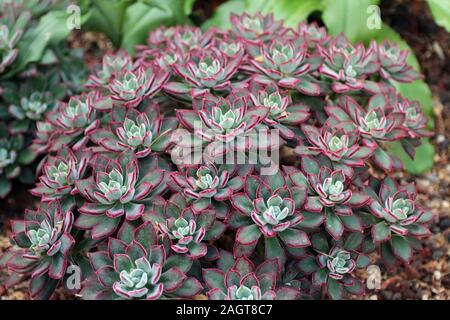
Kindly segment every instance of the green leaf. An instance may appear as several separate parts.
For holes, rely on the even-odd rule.
[[[383,242],[389,240],[391,235],[390,229],[388,225],[387,226],[385,222],[381,222],[373,226],[372,232],[373,240],[376,242]]]
[[[41,17],[37,26],[28,30],[27,31],[19,43],[19,54],[14,64],[14,67],[7,73],[1,76],[2,78],[6,78],[22,70],[30,63],[39,61],[42,57],[48,44],[55,44],[61,41],[67,37],[71,31],[67,26],[67,22],[69,18],[69,13],[61,10],[57,10],[55,11],[51,11]],[[82,17],[81,21],[82,21],[86,18]]]
[[[336,35],[342,32],[346,35],[351,42],[366,41],[370,40],[379,30],[375,28],[372,29],[368,27],[369,20],[375,13],[367,9],[372,5],[378,5],[380,0],[361,0],[357,1],[349,0],[327,0],[325,3],[325,8],[322,15],[323,20],[328,29],[330,34]]]
[[[362,233],[354,232],[350,234],[349,234],[346,239],[343,247],[349,250],[357,250],[361,245],[364,238],[364,236]]]
[[[327,284],[327,292],[332,300],[339,300],[342,298],[343,292],[343,287],[341,283],[340,283],[336,280],[332,278],[329,278]]]
[[[26,165],[31,163],[36,157],[37,155],[33,150],[29,149],[25,149],[20,152],[18,156],[17,162],[22,165]]]
[[[405,97],[411,100],[415,100],[419,101],[426,115],[433,117],[433,102],[431,92],[427,84],[423,80],[418,80],[412,83],[400,83],[393,81],[393,84],[399,92],[401,94]],[[383,24],[382,28],[378,32],[373,39],[379,43],[385,40],[393,41],[397,43],[401,49],[405,49],[409,51],[409,54],[406,62],[411,65],[415,70],[420,71],[420,65],[414,53],[407,43],[403,40],[399,34],[387,25]],[[432,126],[432,121],[429,125]]]
[[[309,256],[299,261],[297,265],[300,269],[300,270],[306,274],[310,274],[318,270],[319,268],[318,264],[317,264],[315,256]]]
[[[287,229],[279,233],[279,235],[282,240],[285,244],[286,246],[296,248],[300,248],[305,247],[310,245],[310,243],[309,239],[307,235],[304,231],[296,229]]]
[[[435,22],[440,26],[445,28],[447,32],[450,32],[450,0],[427,0],[429,6],[433,15]]]
[[[317,233],[316,233],[312,235],[311,239],[312,245],[314,249],[319,251],[323,253],[328,253],[329,249],[327,238],[325,234]]]
[[[406,238],[399,236],[397,236],[392,238],[391,242],[392,250],[395,256],[397,257],[404,262],[408,264],[412,257],[413,252],[412,248],[406,239]]]
[[[148,0],[141,2],[137,2],[127,8],[124,19],[122,30],[122,38],[121,47],[125,49],[132,54],[134,52],[136,44],[144,43],[148,36],[149,31],[153,30],[161,26],[165,25],[167,26],[179,24],[185,24],[189,22],[187,16],[192,11],[193,1],[191,0]]]
[[[402,161],[406,170],[413,174],[419,174],[425,172],[429,170],[433,167],[434,163],[435,147],[430,143],[428,138],[424,138],[421,145],[416,149],[415,159],[413,160],[406,154],[401,145],[400,142],[395,142],[389,143],[389,152],[394,155],[398,156]]]
[[[328,275],[328,269],[324,268],[319,270],[313,274],[312,282],[314,286],[319,287],[327,283]]]
[[[340,239],[344,231],[344,226],[339,217],[335,215],[331,212],[329,212],[326,219],[325,224],[325,228],[329,234],[334,238],[332,239],[338,240]]]
[[[97,31],[105,33],[115,46],[119,46],[121,41],[121,35],[124,16],[127,8],[130,4],[130,0],[97,0],[88,2],[92,5],[89,12],[89,17],[83,26],[88,29],[93,31]]]
[[[242,227],[237,231],[236,236],[236,241],[240,244],[246,245],[253,244],[257,242],[261,235],[261,233],[258,226],[254,224],[253,224],[243,227]]]
[[[322,10],[324,7],[324,0],[304,0],[300,1],[284,0],[268,0],[264,1],[244,0],[231,0],[224,3],[217,8],[213,16],[202,25],[202,29],[207,29],[214,26],[222,30],[225,30],[231,28],[231,23],[229,20],[230,13],[241,14],[245,12],[252,14],[259,12],[264,14],[273,13],[276,19],[283,19],[285,27],[296,27],[300,21],[305,21],[313,11]]]
[[[357,264],[357,268],[364,268],[368,266],[370,262],[370,259],[368,255],[360,254],[357,259],[356,264]]]
[[[280,243],[277,237],[274,237],[270,238],[265,238],[265,256],[266,260],[277,259],[280,263],[280,265],[284,265],[286,261],[286,256],[283,248],[282,248]]]

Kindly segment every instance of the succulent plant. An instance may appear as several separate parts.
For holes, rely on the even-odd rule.
[[[221,218],[225,218],[229,211],[228,207],[223,208],[222,202],[227,200],[234,194],[243,188],[244,184],[244,179],[240,176],[251,172],[251,167],[245,168],[242,165],[239,169],[236,165],[228,165],[224,164],[218,167],[211,163],[207,163],[197,167],[189,167],[183,168],[178,172],[171,173],[171,178],[176,185],[185,195],[191,201],[192,209],[196,212],[200,212],[208,207],[212,207],[218,209],[218,214]]]
[[[250,99],[255,106],[262,106],[270,110],[263,122],[272,128],[279,130],[281,136],[286,139],[291,140],[295,138],[296,132],[296,128],[299,124],[305,122],[310,117],[309,108],[306,104],[301,103],[293,104],[289,95],[288,92],[281,91],[274,85],[262,86],[257,84],[251,87]]]
[[[190,26],[162,27],[149,34],[146,45],[138,46],[136,58],[123,51],[104,55],[101,66],[94,68],[84,91],[80,87],[81,82],[60,69],[48,74],[39,66],[23,74],[29,83],[30,74],[56,77],[50,88],[32,87],[21,102],[10,83],[2,82],[0,108],[0,194],[3,198],[12,188],[10,178],[24,179],[30,172],[24,165],[32,161],[38,153],[43,155],[36,172],[39,178],[31,193],[39,198],[39,210],[25,213],[25,222],[13,222],[13,247],[1,258],[0,266],[12,271],[7,287],[30,278],[31,298],[49,299],[56,288],[64,286],[63,292],[87,299],[200,299],[223,300],[340,299],[365,293],[357,268],[365,270],[378,250],[387,269],[412,261],[414,251],[420,249],[422,239],[430,235],[428,227],[434,215],[417,204],[416,190],[412,184],[398,185],[391,174],[402,167],[401,160],[390,153],[390,143],[398,141],[411,158],[423,138],[431,136],[420,103],[399,96],[393,81],[412,81],[418,76],[405,62],[405,53],[390,43],[351,44],[344,35],[332,36],[316,24],[301,23],[297,28],[286,28],[271,15],[231,15],[232,31],[203,30]],[[81,289],[70,291],[65,276],[68,263],[80,268]],[[58,87],[61,79],[66,81],[60,103],[51,98],[45,107],[46,93]],[[33,0],[36,10],[47,10],[46,1],[38,4]],[[53,50],[60,63],[68,64],[59,51]]]
[[[108,87],[111,93],[111,99],[116,103],[128,107],[135,107],[141,103],[145,98],[149,98],[158,92],[167,80],[170,75],[157,67],[151,68],[151,67],[144,69],[143,67],[139,67],[135,70],[127,70],[123,72],[119,72],[114,80],[111,81]]]
[[[364,255],[358,255],[336,245],[330,249],[327,239],[321,234],[316,234],[312,239],[312,245],[315,252],[299,260],[297,264],[298,268],[303,272],[312,276],[312,282],[315,287],[325,287],[326,294],[332,299],[342,299],[345,294],[361,295],[364,294],[364,285],[356,276],[352,274],[355,268],[362,268],[367,266],[368,258]]]
[[[191,298],[202,290],[201,284],[194,278],[185,275],[191,266],[193,262],[183,255],[170,255],[163,246],[157,242],[157,234],[151,223],[145,223],[136,228],[125,222],[118,233],[118,238],[110,238],[107,250],[94,252],[89,255],[90,261],[95,273],[86,280],[84,287],[80,294],[83,299],[90,300],[109,299],[113,300],[122,299],[130,299],[153,300],[164,298]]]
[[[233,32],[239,37],[245,41],[252,42],[262,42],[270,40],[275,36],[281,36],[288,31],[284,28],[282,21],[275,20],[273,14],[264,15],[257,13],[252,16],[246,13],[241,15],[231,14],[230,19]]]
[[[20,134],[15,134],[11,135],[5,123],[0,122],[0,198],[5,198],[10,192],[12,188],[12,184],[11,179],[20,178],[23,183],[31,183],[30,176],[33,181],[33,176],[28,167],[22,168],[30,163],[35,159],[36,155],[28,146],[24,136]]]
[[[103,57],[102,64],[95,74],[90,75],[89,79],[87,82],[87,87],[96,88],[107,88],[110,82],[111,78],[115,78],[118,75],[128,71],[132,71],[133,67],[131,58],[127,52],[123,50],[119,50],[119,51],[113,54],[105,54]]]
[[[161,192],[164,188],[164,171],[160,169],[156,168],[147,172],[140,173],[138,161],[133,153],[124,152],[115,159],[110,159],[104,155],[98,155],[93,158],[91,162],[93,171],[93,175],[88,178],[75,181],[76,190],[86,201],[79,209],[81,214],[75,222],[75,226],[82,229],[91,230],[93,239],[101,239],[113,233],[118,228],[123,216],[130,221],[140,218],[146,207],[146,203],[153,196]]]
[[[296,31],[297,32],[296,36],[301,37],[307,44],[310,49],[315,49],[317,45],[325,47],[331,38],[324,27],[321,27],[315,22],[307,24],[309,23],[300,22]]]
[[[195,50],[191,51],[186,63],[174,66],[174,71],[184,82],[168,82],[164,87],[165,92],[180,98],[189,100],[212,90],[217,91],[230,90],[230,77],[236,72],[241,62],[241,57],[229,58],[224,55],[216,47],[209,47],[202,50]]]
[[[42,201],[47,201],[58,200],[62,203],[73,201],[72,195],[76,194],[75,181],[83,178],[89,161],[91,156],[91,152],[80,153],[74,154],[71,148],[63,147],[56,156],[49,156],[41,167],[42,167],[43,175],[39,177],[39,182],[34,189],[30,190],[31,193],[36,196],[41,197]]]
[[[322,154],[332,161],[337,163],[338,167],[344,170],[347,175],[352,172],[351,167],[360,167],[364,165],[364,161],[374,153],[376,148],[376,144],[371,143],[370,140],[359,138],[359,133],[355,125],[350,121],[337,124],[328,121],[320,130],[317,128],[308,124],[301,125],[302,130],[305,135],[308,142],[312,146],[300,145],[294,150],[301,155],[317,155]]]
[[[216,220],[217,216],[215,211],[211,209],[205,209],[200,212],[194,212],[182,195],[178,193],[172,196],[168,201],[162,201],[158,206],[154,212],[145,216],[144,220],[150,220],[160,231],[164,240],[168,240],[171,249],[178,254],[186,254],[189,258],[196,259],[202,258],[208,255],[208,258],[213,259],[218,256],[217,249],[213,246],[209,245],[207,241],[211,241],[219,239],[226,230],[226,226],[223,222]]]
[[[318,61],[309,59],[308,53],[308,49],[305,43],[289,39],[281,41],[275,38],[272,42],[259,44],[259,47],[249,49],[252,58],[250,62],[256,71],[246,68],[253,72],[261,72],[264,76],[256,76],[254,80],[264,83],[275,81],[280,87],[290,89],[294,88],[300,92],[312,96],[320,95],[320,85],[308,74],[317,69],[319,65]]]
[[[257,176],[247,176],[243,193],[238,193],[232,196],[230,200],[236,211],[235,223],[230,222],[232,226],[238,227],[234,252],[236,256],[248,256],[253,252],[260,238],[264,238],[266,259],[278,259],[282,267],[286,261],[286,255],[279,240],[288,248],[297,249],[305,247],[310,244],[307,234],[302,230],[296,227],[304,218],[301,212],[307,197],[307,191],[305,187],[291,186],[290,181],[285,178],[284,173],[280,172],[271,176],[266,176],[264,180]]]
[[[242,97],[234,95],[230,95],[226,98],[216,97],[211,95],[207,95],[198,101],[198,106],[193,110],[185,109],[177,110],[177,117],[181,124],[191,132],[203,143],[208,145],[207,152],[212,158],[225,154],[232,149],[244,150],[250,146],[259,143],[251,140],[257,139],[255,127],[259,125],[267,116],[270,110],[262,106],[256,106],[249,109],[248,97]],[[238,141],[246,137],[251,141],[246,144]],[[261,142],[258,147],[263,147]],[[266,148],[271,147],[267,144]]]
[[[371,199],[368,205],[370,212],[377,218],[377,222],[372,226],[372,239],[377,243],[383,243],[381,253],[385,263],[389,266],[393,266],[395,258],[408,263],[412,259],[413,249],[417,247],[413,240],[429,236],[431,232],[426,226],[433,218],[432,212],[427,211],[415,204],[416,192],[415,186],[412,183],[404,186],[399,186],[391,178],[387,177],[380,181],[371,180],[372,189],[367,188],[367,192],[371,195]]]
[[[235,260],[231,254],[223,250],[217,264],[219,268],[203,269],[203,276],[205,283],[209,289],[207,293],[209,299],[214,300],[292,300],[296,299],[301,295],[298,289],[286,286],[277,286],[277,275],[280,268],[276,260],[267,260],[260,264],[255,268],[254,264],[248,258],[240,257]]]
[[[366,76],[377,72],[379,65],[377,57],[377,48],[375,42],[372,42],[367,52],[362,44],[354,47],[343,34],[330,41],[326,48],[318,46],[318,53],[323,57],[323,62],[319,68],[319,72],[323,75],[333,80],[332,87],[333,91],[340,93],[357,90],[361,90],[365,85],[364,81]]]
[[[12,226],[14,246],[10,249],[2,259],[0,265],[5,266],[15,274],[31,277],[29,288],[31,298],[46,299],[50,297],[59,281],[63,278],[67,268],[70,251],[75,242],[71,232],[74,216],[68,207],[62,208],[57,200],[52,202],[44,202],[37,211],[27,211],[23,220],[16,220],[12,222]]]
[[[120,152],[128,150],[133,150],[138,158],[147,157],[151,152],[160,151],[165,151],[169,146],[171,142],[171,134],[178,125],[175,117],[161,117],[159,105],[155,103],[150,103],[142,113],[134,109],[119,107],[112,107],[109,128],[99,128],[92,132],[91,137],[92,141],[110,151],[116,152]]]
[[[401,50],[397,44],[389,41],[383,41],[378,47],[378,56],[380,67],[379,73],[381,77],[388,80],[391,79],[401,82],[411,82],[421,78],[421,75],[410,66],[406,61],[408,54],[408,50]]]

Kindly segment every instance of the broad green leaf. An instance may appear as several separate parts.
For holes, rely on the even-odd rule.
[[[393,81],[393,83],[401,95],[411,100],[415,100],[419,101],[425,113],[430,117],[430,121],[432,121],[433,110],[433,101],[430,89],[426,83],[422,80],[418,80],[412,83],[400,83]],[[420,71],[420,66],[418,61],[412,50],[406,42],[402,39],[398,33],[388,26],[384,24],[383,26],[375,36],[374,39],[380,43],[384,40],[395,41],[401,49],[405,49],[409,51],[407,61],[415,70]],[[432,128],[432,122],[428,123]]]
[[[276,19],[283,19],[286,27],[296,27],[298,23],[307,19],[310,14],[314,11],[322,10],[324,7],[324,0],[304,0],[300,1],[284,0],[268,0],[264,1],[246,0],[230,0],[218,7],[212,18],[206,21],[202,26],[203,30],[214,26],[223,30],[230,28],[231,26],[229,19],[229,15],[232,13],[240,14],[244,12],[251,14],[258,12],[265,14],[269,13],[273,13]]]
[[[19,54],[14,64],[14,67],[7,73],[0,78],[6,78],[22,70],[30,63],[36,62],[40,60],[49,44],[55,44],[67,38],[67,37],[71,31],[66,24],[70,15],[64,11],[59,10],[57,11],[51,11],[40,18],[38,25],[34,28],[28,29],[19,43]],[[86,17],[84,15],[81,19],[82,24]]]
[[[350,0],[326,0],[324,6],[325,8],[322,15],[323,20],[328,29],[330,34],[336,35],[342,32],[347,36],[350,41],[355,42],[361,41],[366,42],[372,38],[379,30],[370,25],[371,19],[379,17],[379,12],[371,10],[373,5],[378,5],[380,0],[360,0],[356,1]]]
[[[414,160],[411,159],[404,151],[399,142],[394,142],[390,143],[390,147],[389,152],[399,157],[402,161],[406,170],[413,174],[419,174],[427,171],[433,167],[434,163],[435,147],[430,143],[428,138],[422,139],[422,144],[417,148]]]
[[[145,42],[149,32],[150,31],[162,25],[166,24],[167,21],[171,21],[171,14],[156,7],[152,7],[142,3],[138,2],[128,8],[125,15],[122,38],[121,47],[127,50],[128,52],[133,53],[136,45]]]
[[[115,46],[120,46],[122,27],[126,10],[132,1],[130,0],[96,0],[87,2],[90,7],[90,15],[83,27],[84,27],[90,30],[97,31],[105,33]]]
[[[450,32],[450,0],[427,0],[429,6],[433,15],[435,21],[439,26],[443,27],[448,31],[446,32]]]

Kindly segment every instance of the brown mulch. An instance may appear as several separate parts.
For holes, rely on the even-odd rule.
[[[446,31],[435,24],[426,3],[420,0],[383,0],[381,6],[382,18],[402,36],[412,48],[420,62],[425,79],[432,91],[435,104],[434,108],[435,118],[435,136],[431,141],[436,146],[435,166],[430,172],[420,175],[398,174],[402,181],[415,181],[419,191],[419,203],[433,212],[437,218],[431,228],[433,235],[424,242],[424,249],[416,255],[411,265],[401,267],[393,272],[382,271],[381,290],[368,290],[366,298],[374,300],[428,299],[450,299],[450,159],[450,36]],[[26,207],[33,203],[33,199],[24,187],[15,186],[14,191],[17,196],[0,202],[0,252],[0,256],[9,246],[9,218],[18,218]],[[71,37],[69,41],[73,48],[82,47],[87,49],[85,58],[90,67],[101,58],[101,53],[112,50],[111,43],[102,35],[94,33],[77,31]],[[25,283],[13,289],[5,289],[2,285],[6,275],[4,271],[0,271],[0,300],[15,299],[27,299],[28,295]],[[213,9],[223,0],[212,0],[203,12],[197,5],[194,10],[201,22],[213,13]],[[57,294],[56,299],[64,298],[62,294]],[[360,272],[362,278],[368,277],[364,272]],[[373,262],[377,263],[376,255]]]

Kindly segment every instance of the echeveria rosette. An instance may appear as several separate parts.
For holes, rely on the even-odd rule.
[[[384,41],[377,46],[378,52],[378,58],[380,66],[379,73],[382,78],[388,80],[393,80],[405,83],[413,82],[415,80],[423,78],[422,76],[409,65],[407,64],[408,50],[401,50],[399,46],[395,43],[390,41]]]
[[[46,121],[37,123],[37,138],[33,144],[36,149],[42,152],[46,151],[57,152],[64,145],[72,146],[73,150],[80,150],[89,140],[89,134],[99,126],[100,122],[97,116],[97,112],[94,106],[98,104],[108,104],[97,92],[89,92],[91,93],[71,97],[67,103],[61,102],[56,110],[47,114]]]
[[[365,85],[365,78],[369,75],[376,73],[379,69],[379,65],[377,57],[377,52],[376,43],[372,42],[368,50],[366,50],[362,43],[354,47],[345,36],[341,34],[334,39],[324,48],[321,45],[317,46],[317,51],[324,60],[319,69],[320,74],[333,80],[331,87],[334,92],[339,93],[344,93],[350,91],[355,91],[363,89]]]
[[[355,125],[350,121],[332,125],[329,120],[321,129],[311,125],[303,124],[301,128],[309,145],[300,145],[296,147],[295,152],[301,156],[308,155],[317,155],[321,154],[330,159],[337,168],[343,170],[346,175],[353,176],[353,171],[352,167],[360,167],[364,166],[364,161],[373,155],[377,146],[368,139],[360,139],[360,134]]]
[[[234,194],[241,190],[244,185],[244,180],[241,175],[244,175],[250,171],[244,172],[239,171],[236,165],[228,165],[224,164],[216,166],[210,162],[205,164],[192,167],[181,168],[180,172],[174,172],[169,175],[175,184],[180,189],[190,202],[194,211],[199,212],[211,206],[218,210],[219,217],[225,218],[230,211],[227,205],[222,203],[227,200]],[[221,214],[225,211],[225,215]]]
[[[68,264],[69,253],[75,242],[70,232],[71,232],[74,217],[69,207],[61,207],[58,201],[51,202],[43,202],[37,211],[26,210],[24,220],[12,220],[13,246],[2,258],[0,265],[6,267],[13,273],[11,281],[14,285],[14,278],[30,277],[29,290],[31,298],[36,299],[48,299],[53,293],[56,287],[66,272]]]
[[[331,38],[328,34],[325,27],[320,27],[316,22],[310,23],[300,22],[296,30],[295,36],[302,38],[305,43],[307,44],[309,49],[315,49],[317,45],[325,47]]]
[[[316,288],[324,288],[324,293],[333,300],[339,300],[344,298],[346,293],[360,296],[364,294],[364,284],[352,272],[357,268],[363,268],[367,267],[369,261],[367,256],[341,246],[335,244],[330,250],[327,238],[323,234],[319,233],[312,236],[312,246],[313,250],[311,254],[301,258],[297,263],[297,267],[306,275],[311,275],[311,285]]]
[[[101,239],[111,234],[116,231],[123,217],[127,220],[133,221],[140,218],[145,209],[147,204],[151,197],[157,195],[163,191],[165,185],[164,178],[164,170],[157,168],[148,168],[148,172],[141,172],[139,168],[139,162],[133,153],[128,152],[124,152],[115,159],[111,159],[103,154],[97,155],[92,161],[92,168],[93,172],[90,178],[75,181],[76,191],[84,198],[85,202],[79,209],[80,215],[74,224],[79,228],[86,230],[91,230],[91,237],[94,239]]]
[[[250,99],[254,105],[259,107],[262,106],[270,110],[263,122],[272,128],[279,130],[281,136],[286,139],[290,140],[294,139],[297,129],[296,127],[307,120],[310,116],[309,107],[304,104],[300,103],[293,104],[288,92],[278,90],[277,86],[271,85],[265,86],[257,84],[251,87]]]
[[[124,50],[119,50],[115,53],[105,54],[102,59],[102,63],[96,71],[89,78],[86,84],[87,88],[102,89],[107,89],[110,81],[119,75],[127,71],[131,71],[133,69],[133,65],[132,60],[128,53]]]
[[[171,142],[171,133],[178,125],[175,117],[165,117],[161,116],[159,104],[154,103],[150,103],[143,112],[132,108],[117,107],[113,107],[110,113],[110,121],[107,127],[97,129],[90,136],[92,141],[110,151],[115,152],[120,152],[128,150],[132,150],[138,158],[143,158],[147,156],[152,152],[158,152],[165,151],[169,146]]]
[[[267,116],[269,109],[261,106],[250,107],[248,101],[248,97],[234,95],[230,94],[227,98],[217,97],[211,95],[207,95],[194,104],[194,110],[183,109],[177,110],[177,117],[180,122],[185,128],[194,133],[195,137],[202,143],[208,145],[205,153],[211,157],[220,156],[230,151],[235,149],[244,151],[251,146],[258,146],[258,148],[270,148],[270,144],[264,145],[264,141],[250,141],[257,139],[257,133],[260,127],[256,128]],[[250,140],[247,143],[239,142],[239,138]]]
[[[132,108],[138,106],[144,99],[153,97],[159,91],[169,78],[169,73],[155,65],[153,66],[139,66],[132,70],[127,70],[118,73],[116,77],[111,81],[108,87],[111,99],[117,104]]]
[[[344,174],[342,170],[333,170],[329,168],[333,166],[328,159],[324,158],[319,161],[312,157],[308,156],[303,156],[301,163],[301,170],[291,167],[284,168],[294,186],[308,188],[308,195],[304,207],[305,212],[303,213],[306,219],[299,224],[301,227],[316,228],[320,227],[323,223],[325,230],[331,235],[333,239],[338,240],[343,236],[345,230],[349,231],[362,233],[364,230],[363,220],[355,210],[364,206],[370,201],[369,197],[361,188],[354,185],[352,179]]]
[[[304,218],[301,212],[307,197],[307,191],[306,187],[292,186],[280,170],[276,174],[262,178],[252,175],[247,176],[244,188],[244,192],[233,195],[229,200],[237,211],[230,221],[230,225],[237,229],[234,251],[236,256],[248,256],[253,252],[260,238],[264,235],[265,253],[265,259],[278,259],[282,266],[286,261],[286,254],[280,242],[286,247],[287,252],[294,254],[296,250],[309,246],[310,242],[307,233],[296,227]]]
[[[338,125],[342,123],[350,122],[354,123],[360,135],[368,145],[373,145],[375,150],[371,159],[376,166],[387,172],[391,172],[395,169],[401,169],[401,164],[396,157],[389,155],[383,148],[383,143],[387,141],[402,141],[409,137],[408,130],[404,125],[406,117],[406,114],[394,108],[386,102],[382,94],[376,94],[371,97],[365,110],[352,98],[348,96],[343,96],[339,98],[336,104],[325,107],[325,111],[329,116],[329,126]]]
[[[83,153],[79,152],[75,154],[69,147],[63,147],[55,156],[49,155],[41,167],[42,173],[36,186],[36,187],[29,191],[30,193],[41,198],[42,201],[60,200],[60,202],[65,203],[66,201],[70,203],[74,200],[73,196],[77,193],[75,186],[75,181],[83,178],[92,153],[88,150]]]
[[[193,259],[205,258],[209,260],[217,259],[218,255],[217,248],[209,243],[220,238],[226,230],[226,226],[223,222],[216,220],[217,216],[215,211],[211,209],[205,209],[200,212],[194,212],[181,194],[177,193],[172,196],[169,200],[163,201],[156,207],[154,212],[145,216],[144,220],[152,222],[162,234],[163,242],[166,240],[170,243],[170,247],[175,253],[184,254]]]
[[[189,53],[186,63],[182,64],[178,64],[174,66],[174,72],[183,82],[170,81],[163,87],[166,93],[185,100],[190,100],[211,91],[228,91],[232,88],[230,78],[237,72],[238,68],[242,61],[242,57],[238,56],[234,57],[228,57],[215,47],[207,47],[209,48],[194,50]]]
[[[250,43],[259,43],[268,41],[275,37],[283,36],[288,30],[283,26],[283,22],[275,19],[273,14],[262,15],[261,13],[255,13],[253,16],[246,13],[239,15],[233,14],[230,15],[231,27],[234,34],[245,42]]]
[[[34,92],[28,97],[22,97],[20,100],[20,105],[9,105],[9,111],[15,118],[19,120],[23,120],[27,119],[32,121],[41,120],[45,114],[55,108],[56,104],[50,92]]]
[[[79,295],[85,300],[101,300],[105,299],[112,300],[152,300],[174,298],[190,298],[199,293],[202,289],[200,282],[194,278],[186,275],[192,266],[192,261],[183,255],[170,255],[163,246],[157,242],[158,235],[150,222],[145,223],[136,228],[125,222],[118,232],[117,238],[109,238],[106,250],[89,253],[89,258],[94,272],[83,284],[83,288]]]
[[[277,285],[277,278],[280,271],[280,266],[276,260],[267,260],[255,267],[252,261],[245,257],[240,257],[235,260],[231,254],[225,251],[221,251],[221,255],[217,263],[218,268],[207,268],[203,269],[203,276],[205,283],[208,288],[207,295],[210,300],[297,300],[300,296],[300,292],[298,289],[284,285]]]
[[[4,73],[15,61],[19,53],[18,45],[31,18],[31,14],[27,11],[22,11],[18,17],[11,14],[13,11],[19,9],[18,8],[9,7],[1,8],[5,10],[0,17],[0,74]]]
[[[337,123],[351,121],[355,123],[362,137],[378,141],[393,141],[400,140],[406,137],[408,133],[406,129],[403,125],[405,121],[405,113],[399,111],[395,109],[390,105],[384,102],[381,93],[373,96],[369,99],[366,110],[362,108],[354,98],[345,95],[339,98],[336,104],[325,107],[325,110],[330,117],[335,118]]]
[[[393,106],[395,112],[403,113],[405,115],[403,125],[407,130],[408,134],[411,139],[419,139],[423,137],[428,137],[432,136],[432,133],[426,130],[428,119],[425,115],[418,101],[411,101],[391,91],[387,94],[387,98],[388,102]]]
[[[274,82],[280,87],[290,89],[295,89],[304,94],[311,96],[316,96],[320,94],[320,86],[310,75],[311,72],[317,69],[319,65],[317,60],[309,59],[308,50],[306,44],[300,41],[288,39],[283,40],[275,39],[270,42],[256,46],[250,46],[248,50],[251,56],[250,63],[254,68],[243,67],[244,71],[255,73],[262,73],[262,75],[256,75],[254,80],[263,83],[269,83]]]
[[[370,185],[373,188],[367,188],[367,192],[371,195],[371,200],[368,205],[369,211],[377,218],[372,227],[372,238],[375,243],[381,243],[381,254],[385,264],[389,267],[395,266],[395,258],[408,264],[412,258],[413,250],[418,248],[418,244],[417,239],[421,239],[427,237],[431,234],[430,230],[426,226],[434,217],[432,213],[423,209],[415,203],[416,199],[416,189],[413,184],[409,184],[402,186],[398,186],[392,178],[386,177],[381,181],[371,180]],[[378,195],[372,190],[378,190]]]

